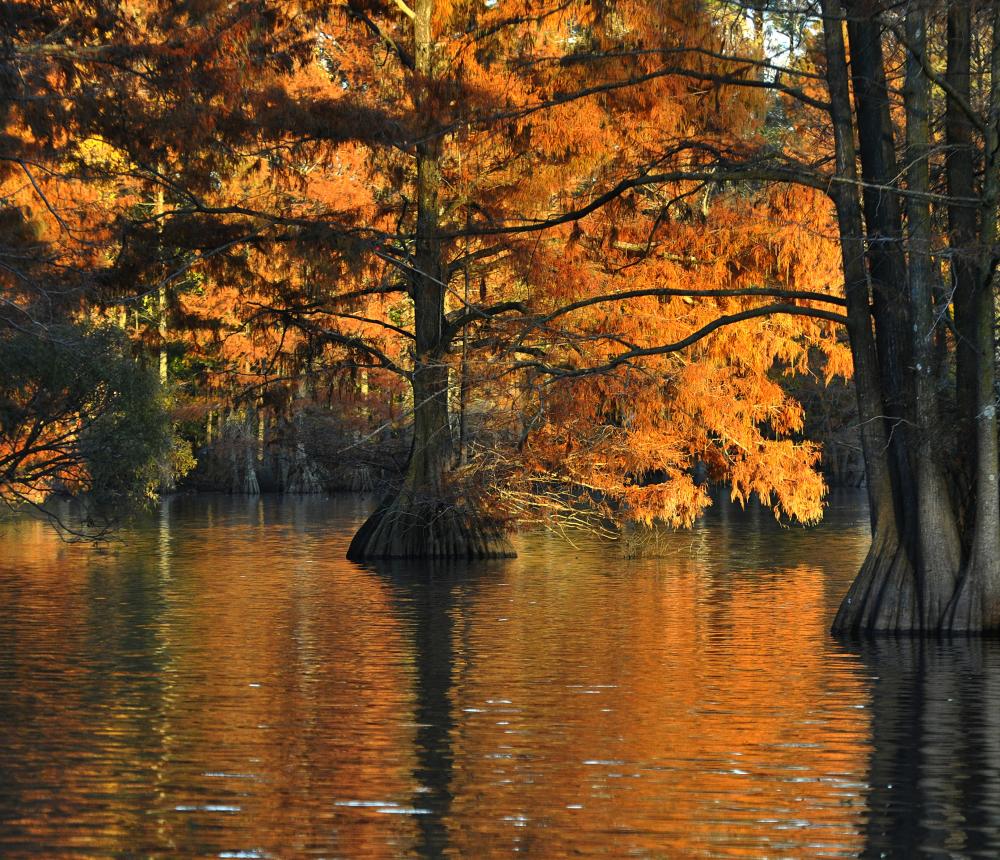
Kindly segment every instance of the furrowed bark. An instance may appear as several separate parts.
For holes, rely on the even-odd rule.
[[[946,177],[949,198],[948,217],[951,280],[956,336],[956,399],[958,415],[963,431],[971,433],[975,424],[976,402],[975,371],[977,363],[975,344],[976,334],[974,300],[976,286],[980,279],[977,248],[977,206],[968,202],[975,197],[975,162],[972,125],[967,114],[957,102],[960,97],[966,104],[971,104],[970,67],[971,29],[969,0],[953,0],[949,7],[947,30],[947,64],[945,79],[955,95],[947,98],[945,111]],[[974,451],[958,453],[968,460],[974,461]],[[975,462],[965,462],[970,477]]]
[[[912,308],[916,435],[917,526],[915,567],[920,597],[919,628],[929,630],[939,626],[953,594],[961,563],[961,543],[947,485],[939,459],[942,437],[939,424],[934,351],[935,327],[933,297],[937,275],[931,259],[932,233],[931,211],[926,195],[930,189],[929,85],[921,61],[926,55],[926,11],[915,2],[908,10],[905,23],[908,51],[904,97],[906,120],[906,180],[911,195],[906,200],[910,304]]]
[[[873,335],[861,208],[857,187],[856,155],[845,47],[842,30],[843,11],[838,0],[823,0],[824,36],[831,115],[835,139],[837,177],[842,180],[831,187],[840,227],[849,334],[854,366],[861,439],[868,481],[872,536],[872,545],[861,569],[839,609],[833,626],[834,632],[850,632],[865,629],[893,629],[901,615],[911,617],[916,598],[912,591],[912,576],[907,555],[901,545],[889,456],[889,445],[877,351]]]
[[[1000,630],[1000,489],[998,485],[998,448],[996,408],[995,311],[993,288],[998,233],[997,207],[1000,202],[1000,55],[1000,3],[994,7],[989,108],[986,126],[980,238],[980,276],[973,302],[976,326],[976,416],[975,522],[970,557],[958,590],[948,613],[947,628],[953,632],[979,632]]]
[[[852,79],[857,120],[865,221],[878,354],[887,415],[896,505],[901,524],[908,525],[904,514],[917,508],[914,478],[908,450],[909,423],[913,421],[912,406],[914,399],[910,373],[912,365],[911,336],[912,322],[909,317],[906,291],[907,275],[902,239],[902,217],[898,195],[892,190],[898,176],[877,9],[871,0],[854,0],[847,7]],[[913,529],[904,526],[902,536],[908,544],[914,540]]]

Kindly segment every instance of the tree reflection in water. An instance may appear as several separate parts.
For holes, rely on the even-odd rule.
[[[453,739],[456,723],[453,687],[456,667],[455,644],[456,619],[475,598],[478,584],[496,573],[496,563],[438,560],[408,561],[404,562],[382,561],[373,565],[374,571],[390,589],[391,602],[401,621],[411,631],[414,687],[415,759],[413,808],[423,812],[415,816],[419,829],[417,852],[421,857],[440,857],[449,853],[450,839],[448,823],[454,794],[452,782],[455,758]]]
[[[858,856],[866,849],[908,856],[917,845],[938,846],[938,853],[1000,853],[991,818],[997,818],[996,657],[992,644],[962,642],[927,654],[897,653],[907,642],[848,649],[827,634],[834,607],[869,539],[864,508],[845,508],[847,519],[812,530],[781,529],[765,516],[723,506],[693,532],[664,534],[660,556],[624,561],[614,547],[580,540],[574,545],[543,533],[523,537],[520,558],[483,564],[357,566],[344,560],[343,551],[363,512],[355,500],[175,499],[166,515],[138,524],[126,543],[105,554],[66,544],[29,522],[0,533],[0,669],[0,855],[60,856],[68,845],[86,854],[307,857],[559,857],[582,853],[660,857]]]
[[[865,857],[912,857],[922,854],[995,857],[1000,855],[1000,640],[962,637],[946,642],[930,642],[906,638],[887,638],[854,645],[874,679],[871,704],[873,715]]]

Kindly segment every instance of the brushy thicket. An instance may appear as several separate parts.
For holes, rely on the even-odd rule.
[[[111,326],[59,323],[36,332],[7,329],[0,334],[0,498],[11,507],[26,503],[43,507],[48,497],[71,494],[83,497],[88,519],[107,522],[155,495],[161,460],[168,455],[171,444],[170,425],[155,374],[135,357],[123,333]]]

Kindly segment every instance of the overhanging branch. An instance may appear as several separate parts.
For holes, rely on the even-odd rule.
[[[538,362],[518,362],[514,368],[531,369],[555,378],[568,378],[602,374],[638,359],[671,353],[685,349],[721,328],[755,318],[779,314],[811,317],[847,325],[847,316],[833,312],[787,304],[777,303],[717,318],[679,341],[654,347],[636,348],[625,351],[604,364],[584,368],[568,367],[559,367]]]

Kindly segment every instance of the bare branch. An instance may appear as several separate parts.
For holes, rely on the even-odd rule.
[[[345,5],[349,15],[360,21],[369,31],[383,42],[398,58],[404,67],[411,71],[415,68],[413,57],[400,45],[377,23],[369,17],[357,3],[352,0]],[[409,9],[409,17],[413,18],[413,12]]]
[[[401,367],[384,352],[373,345],[360,338],[346,335],[332,330],[325,329],[315,332],[324,340],[364,352],[379,361],[381,366],[407,379],[411,378],[410,373]]]
[[[447,327],[444,336],[444,340],[448,341],[464,326],[472,322],[491,319],[500,314],[515,311],[522,314],[526,314],[530,311],[524,303],[517,301],[508,301],[487,308],[469,304],[466,309],[448,314],[446,318]]]
[[[703,298],[714,297],[752,297],[756,296],[785,299],[791,301],[799,300],[820,302],[846,307],[846,300],[840,297],[812,291],[787,290],[782,288],[752,287],[737,289],[723,289],[687,290],[671,288],[651,288],[607,294],[583,299],[560,308],[543,318],[540,322],[544,324],[559,316],[590,305],[646,296]]]

